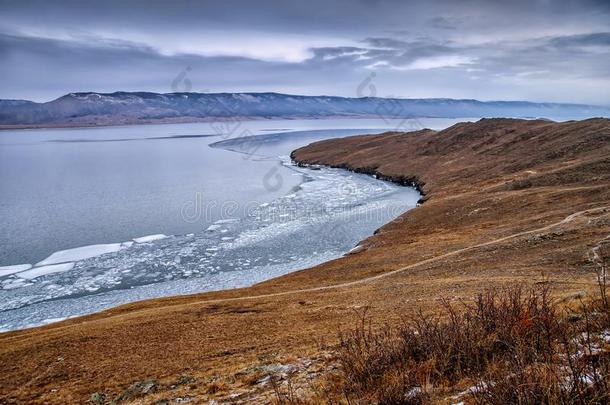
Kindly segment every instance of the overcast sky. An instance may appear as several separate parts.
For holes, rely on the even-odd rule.
[[[47,101],[69,92],[84,91],[109,92],[120,90],[166,92],[190,90],[212,92],[273,91],[297,94],[316,95],[474,98],[484,100],[517,100],[579,102],[610,105],[610,1],[565,0],[467,1],[316,0],[296,1],[143,1],[10,1],[0,0],[0,97]]]

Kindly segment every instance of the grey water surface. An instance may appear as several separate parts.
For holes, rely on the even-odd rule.
[[[3,331],[47,323],[142,299],[245,286],[341,256],[379,227],[416,205],[419,195],[415,190],[342,170],[323,168],[316,170],[292,166],[288,156],[293,149],[320,139],[401,129],[404,121],[363,120],[299,120],[157,125],[77,129],[54,129],[0,132],[0,197],[0,326]],[[444,128],[456,120],[430,119],[416,122],[432,128]]]

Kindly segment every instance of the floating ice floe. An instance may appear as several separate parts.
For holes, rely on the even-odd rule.
[[[321,169],[288,197],[283,196],[258,206],[244,218],[239,220],[223,219],[208,226],[213,232],[202,231],[186,236],[171,236],[162,243],[144,243],[168,237],[164,235],[149,235],[118,244],[120,251],[85,259],[27,269],[0,279],[0,329],[15,329],[45,323],[48,319],[85,314],[128,302],[156,297],[242,287],[339,257],[381,225],[415,204],[420,196],[414,191],[391,185],[386,191],[370,186],[378,181],[368,176],[354,174],[337,169]],[[350,194],[337,194],[336,189],[345,184],[349,184]],[[325,175],[325,179],[318,179],[317,174]],[[71,258],[64,253],[63,260]],[[45,276],[43,280],[35,278]]]
[[[6,279],[0,284],[2,285],[2,289],[7,290],[18,288],[25,286],[27,282],[23,279],[14,279],[8,278],[10,279]]]
[[[236,218],[231,218],[229,219],[221,219],[214,222],[214,224],[224,224],[237,222],[240,220]]]
[[[98,244],[69,249],[55,252],[45,259],[37,263],[36,266],[42,266],[61,263],[78,261],[108,253],[118,252],[122,247],[122,243],[113,243],[111,244]]]
[[[18,264],[20,265],[16,265],[4,266],[0,267],[0,277],[1,277],[16,273],[30,269],[33,266],[30,264]]]
[[[168,238],[168,236],[164,234],[155,234],[151,235],[141,237],[132,239],[137,243],[145,243],[154,241],[162,239]]]
[[[75,266],[73,262],[68,263],[57,264],[38,267],[33,268],[16,274],[18,277],[29,280],[42,276],[51,274],[55,273],[64,272],[70,270]]]

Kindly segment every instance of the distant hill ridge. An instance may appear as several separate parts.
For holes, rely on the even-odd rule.
[[[355,98],[328,96],[305,96],[276,93],[197,93],[185,92],[179,93],[123,92],[105,93],[84,92],[68,94],[49,102],[39,103],[22,100],[0,100],[0,126],[63,126],[128,124],[154,122],[177,122],[200,121],[237,117],[258,119],[281,118],[329,118],[333,117],[400,118],[423,117],[455,118],[464,117],[543,117],[553,119],[576,119],[610,116],[610,107],[577,104],[539,103],[520,101],[481,101],[470,99],[448,99],[442,98],[412,99],[368,97]]]

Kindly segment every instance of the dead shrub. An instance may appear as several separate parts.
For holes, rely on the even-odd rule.
[[[610,360],[606,346],[610,341],[608,309],[605,299],[581,305],[579,318],[570,317],[551,300],[549,288],[543,286],[532,289],[517,287],[499,290],[491,289],[477,296],[473,303],[461,303],[457,305],[444,301],[442,316],[431,316],[420,312],[406,319],[397,327],[373,328],[366,314],[360,314],[356,328],[340,335],[338,357],[343,375],[342,392],[348,402],[387,404],[415,404],[428,403],[449,389],[456,393],[458,385],[470,380],[473,387],[453,395],[480,404],[547,404],[563,403],[600,404],[609,402]]]

